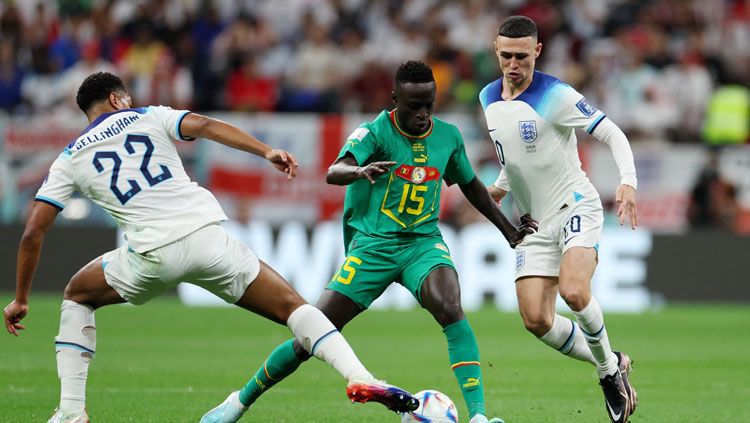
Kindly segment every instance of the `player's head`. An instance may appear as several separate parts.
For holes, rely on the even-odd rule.
[[[516,87],[523,86],[533,74],[536,58],[541,54],[542,44],[538,42],[536,25],[530,18],[523,16],[510,16],[501,23],[495,43],[495,50],[505,82]]]
[[[79,87],[76,98],[77,105],[88,116],[95,113],[94,109],[100,106],[102,112],[118,110],[132,107],[132,101],[122,80],[116,75],[106,72],[97,72],[88,76]]]
[[[395,86],[392,95],[392,99],[396,107],[397,122],[402,130],[412,135],[420,135],[425,133],[431,125],[431,118],[434,108],[436,96],[436,86],[432,70],[429,66],[420,61],[408,61],[399,67],[395,75]]]

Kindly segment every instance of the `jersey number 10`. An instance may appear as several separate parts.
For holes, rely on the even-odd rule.
[[[127,179],[130,189],[123,193],[118,187],[118,179],[122,163],[122,159],[118,153],[114,151],[101,151],[94,154],[93,165],[100,174],[105,170],[101,160],[107,159],[112,160],[113,164],[112,175],[110,181],[110,189],[123,206],[134,196],[142,190],[141,187],[135,179]],[[134,144],[142,143],[145,147],[145,151],[140,166],[140,170],[147,183],[152,187],[172,177],[170,170],[164,165],[160,165],[161,173],[155,176],[150,172],[148,168],[154,149],[154,145],[148,136],[144,135],[127,135],[124,145],[125,149],[130,156],[136,153]]]

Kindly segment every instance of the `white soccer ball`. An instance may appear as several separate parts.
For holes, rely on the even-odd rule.
[[[458,415],[456,407],[452,400],[447,395],[435,390],[424,390],[413,395],[418,399],[420,403],[419,407],[414,411],[409,413],[403,413],[401,419],[402,423],[458,423]]]

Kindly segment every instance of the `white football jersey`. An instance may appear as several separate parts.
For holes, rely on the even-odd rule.
[[[79,137],[69,144],[51,166],[49,173],[36,196],[36,200],[45,202],[62,210],[76,190],[106,210],[115,220],[124,233],[129,247],[140,254],[173,242],[209,224],[228,219],[212,193],[190,180],[185,171],[173,140],[189,140],[180,134],[180,123],[188,111],[179,111],[166,107],[153,107],[126,109],[101,115],[84,130]]]
[[[502,78],[487,85],[480,93],[480,101],[484,110],[488,128],[502,167],[496,186],[504,190],[513,192],[514,198],[522,214],[528,213],[541,222],[568,203],[578,201],[583,198],[599,198],[598,194],[582,169],[577,149],[577,140],[574,129],[580,128],[592,133],[605,117],[603,113],[587,103],[584,97],[571,87],[552,76],[535,71],[531,85],[519,96],[511,101],[502,100]]]

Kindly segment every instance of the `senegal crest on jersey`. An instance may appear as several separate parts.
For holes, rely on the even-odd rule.
[[[396,171],[396,175],[401,178],[415,184],[421,184],[428,181],[439,179],[440,173],[437,168],[432,167],[414,166],[403,164]]]

